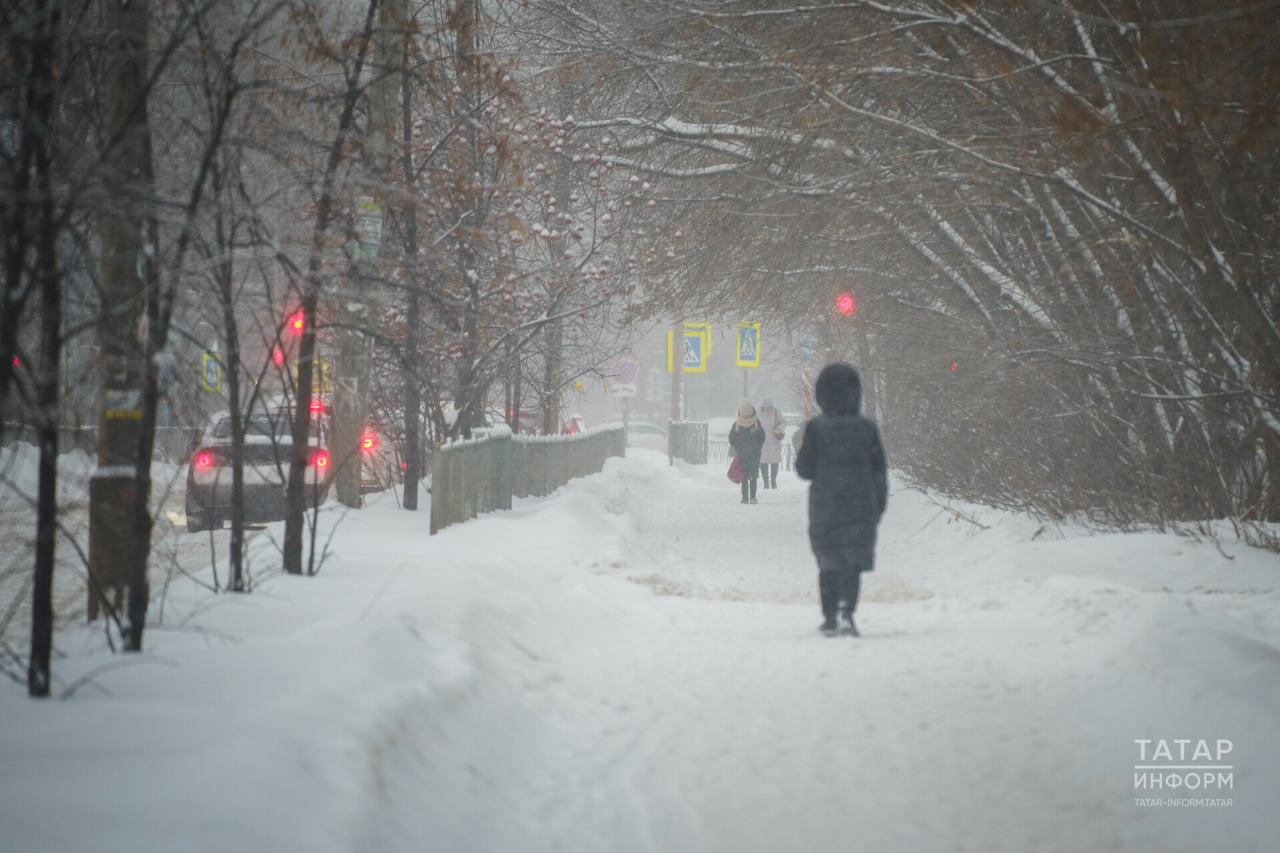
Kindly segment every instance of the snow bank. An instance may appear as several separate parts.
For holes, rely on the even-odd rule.
[[[0,686],[0,846],[17,850],[540,851],[769,851],[845,847],[894,850],[1263,849],[1279,830],[1280,752],[1272,722],[1280,695],[1280,627],[1275,556],[1227,542],[1222,549],[1171,536],[1097,536],[1066,528],[1051,541],[1032,519],[975,507],[958,508],[980,528],[914,492],[897,490],[882,528],[878,570],[866,578],[859,641],[819,638],[813,565],[804,537],[804,490],[789,476],[747,508],[718,467],[669,466],[658,452],[633,451],[556,494],[428,536],[429,513],[403,513],[386,493],[359,512],[323,514],[321,541],[333,531],[332,555],[315,578],[276,577],[254,595],[210,598],[188,583],[170,590],[168,626],[151,629],[143,657],[112,657],[94,631],[61,633],[55,671],[64,684],[108,665],[66,702],[30,703],[17,685]],[[1135,806],[1132,775],[1139,738],[1226,738],[1236,744],[1231,808],[1152,808]],[[259,568],[278,558],[263,535],[251,555]]]
[[[32,507],[37,497],[40,453],[37,447],[24,442],[18,442],[0,449],[0,511]],[[89,497],[89,481],[97,469],[96,458],[78,448],[70,452],[61,454],[57,458],[57,500],[62,507],[87,505]],[[154,461],[151,469],[153,481],[153,501],[158,500],[166,490],[173,488],[185,474],[186,466]]]
[[[38,448],[25,442],[17,442],[10,446],[0,448],[0,510],[4,510],[33,505],[38,493],[39,460],[40,454]],[[87,502],[89,478],[96,466],[95,460],[79,448],[68,453],[60,454],[57,461],[58,477],[58,502],[62,504]]]

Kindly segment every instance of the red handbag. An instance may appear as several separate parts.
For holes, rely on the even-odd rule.
[[[743,481],[743,474],[738,456],[735,454],[728,470],[727,475],[730,480],[736,484],[741,484]]]

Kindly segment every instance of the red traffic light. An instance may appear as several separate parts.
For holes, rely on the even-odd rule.
[[[275,349],[272,354],[272,361],[278,366],[283,364],[285,359],[284,353],[280,349]]]
[[[315,453],[312,458],[312,463],[316,469],[322,471],[326,469],[329,462],[329,457],[326,451],[320,450]]]
[[[367,452],[372,452],[376,449],[377,441],[375,433],[366,433],[362,437],[361,444],[362,449]]]
[[[213,462],[212,454],[206,452],[198,454],[195,458],[195,466],[200,469],[207,469],[211,467]]]
[[[836,304],[837,309],[841,314],[850,315],[854,313],[855,307],[854,299],[851,294],[843,294],[838,297]]]
[[[301,334],[304,328],[305,319],[304,313],[300,310],[289,317],[287,324],[288,329],[297,334]]]

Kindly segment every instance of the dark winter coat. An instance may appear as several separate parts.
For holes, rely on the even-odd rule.
[[[876,423],[858,414],[861,394],[860,379],[851,365],[835,364],[824,368],[816,386],[816,398],[824,413],[807,423],[795,466],[798,476],[812,481],[809,496],[809,532],[811,545],[821,569],[873,570],[876,529],[887,502],[887,474],[885,456]]]
[[[732,448],[737,452],[744,477],[754,480],[758,475],[761,452],[766,436],[764,430],[758,420],[749,428],[744,429],[735,423],[729,434],[729,441]]]

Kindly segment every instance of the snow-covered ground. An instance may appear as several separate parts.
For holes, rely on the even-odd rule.
[[[14,644],[30,635],[30,584],[36,525],[35,503],[38,492],[39,449],[29,444],[20,441],[0,449],[0,642]],[[197,536],[185,533],[185,466],[156,462],[152,466],[153,485],[152,504],[156,512],[149,566],[151,587],[164,597],[173,578],[185,572],[198,572],[219,560],[226,561],[230,530],[208,531]],[[85,617],[87,600],[88,505],[90,479],[96,467],[96,459],[78,449],[58,456],[57,500],[60,533],[54,579],[54,611],[58,629]],[[21,662],[10,661],[9,671],[25,670]],[[219,582],[226,583],[226,571],[219,571]]]
[[[110,656],[97,632],[60,632],[55,670],[66,684],[99,669],[68,701],[30,702],[17,685],[0,686],[0,849],[19,851],[599,851],[1270,850],[1280,835],[1280,598],[1277,556],[1228,541],[1218,547],[1168,535],[1092,535],[982,508],[957,507],[984,530],[911,490],[896,491],[882,527],[877,572],[865,577],[859,639],[820,637],[814,566],[806,544],[804,487],[789,474],[755,506],[743,506],[718,466],[668,468],[659,453],[637,451],[555,495],[427,537],[428,515],[404,513],[387,494],[359,513],[329,513],[332,555],[315,578],[275,577],[249,596],[210,596],[191,585],[174,585],[165,627],[151,630],[141,658]],[[1229,790],[1134,791],[1137,739],[1189,739],[1187,765],[1198,740],[1231,740]],[[1135,798],[1229,798],[1231,805],[1143,806]]]

